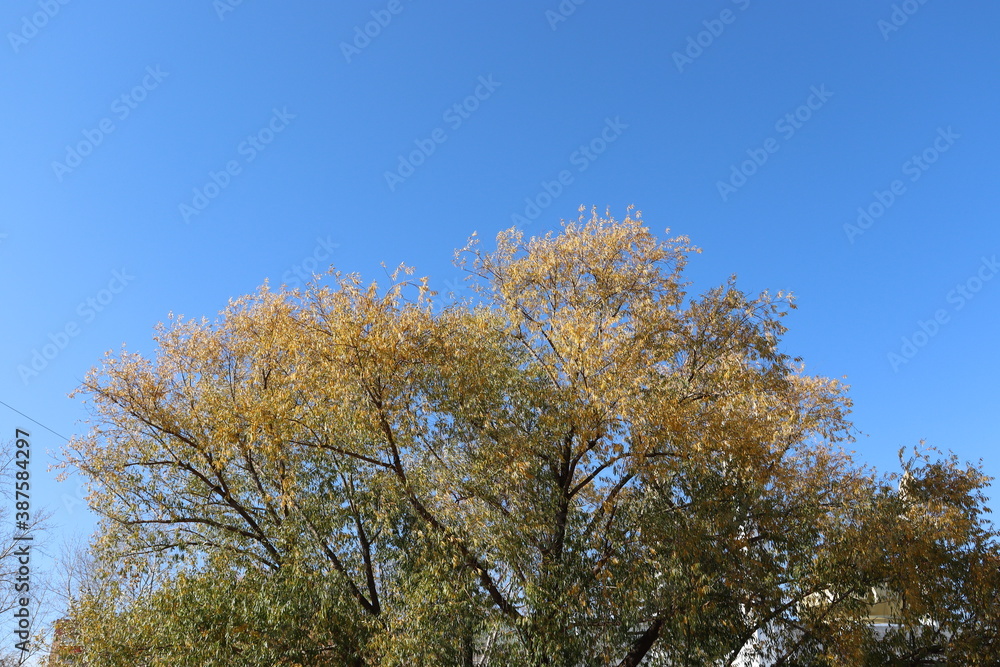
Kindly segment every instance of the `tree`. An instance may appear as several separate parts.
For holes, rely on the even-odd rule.
[[[912,465],[901,487],[854,463],[842,444],[851,440],[847,388],[837,380],[811,376],[779,348],[789,295],[745,295],[732,280],[693,298],[681,276],[692,249],[683,237],[660,242],[636,216],[619,221],[594,216],[565,224],[561,234],[526,240],[515,229],[500,234],[491,253],[473,240],[456,255],[479,299],[435,309],[433,292],[401,266],[385,289],[338,272],[304,290],[261,290],[230,303],[216,323],[175,318],[157,331],[158,352],[152,359],[124,350],[90,373],[81,388],[93,405],[93,428],[66,450],[66,463],[90,479],[90,503],[105,519],[94,546],[106,564],[103,593],[83,597],[74,614],[87,649],[100,663],[130,665],[733,664],[758,654],[780,664],[837,664],[845,655],[864,660],[918,655],[996,657],[996,535],[983,519],[985,476],[951,461]],[[872,590],[880,586],[906,600],[897,631],[877,637],[866,618]],[[920,630],[930,613],[942,632]],[[957,581],[962,592],[939,598]],[[873,544],[872,530],[892,537]]]

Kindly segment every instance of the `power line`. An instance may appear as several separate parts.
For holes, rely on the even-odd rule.
[[[12,406],[0,400],[0,404],[8,408],[45,429],[64,440],[69,441],[69,439],[62,435],[56,432],[52,429],[15,408]]]

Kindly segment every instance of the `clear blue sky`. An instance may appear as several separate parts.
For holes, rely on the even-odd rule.
[[[654,230],[686,234],[705,251],[689,267],[695,290],[702,291],[736,273],[744,290],[791,290],[801,306],[788,319],[787,351],[804,357],[809,372],[847,377],[856,406],[859,457],[884,469],[895,466],[897,449],[926,440],[1000,473],[996,452],[1000,363],[996,345],[1000,289],[998,197],[1000,6],[993,2],[842,0],[833,4],[751,0],[671,3],[590,0],[477,2],[386,0],[345,3],[187,0],[153,5],[61,0],[10,0],[1,8],[0,81],[0,268],[4,324],[0,349],[0,399],[62,434],[82,433],[86,410],[67,394],[108,349],[151,350],[152,327],[169,313],[213,317],[228,299],[289,277],[312,256],[372,279],[383,276],[380,264],[411,263],[440,290],[461,276],[450,257],[474,230],[488,239],[523,215],[530,233],[553,229],[585,203],[620,216],[634,203]],[[5,442],[20,425],[35,435],[35,504],[49,503],[64,529],[92,526],[88,513],[68,502],[76,485],[51,482],[40,454],[61,445],[57,437],[0,405],[0,427]],[[36,375],[26,374],[35,352],[61,342]]]

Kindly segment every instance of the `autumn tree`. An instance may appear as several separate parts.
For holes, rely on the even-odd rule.
[[[262,290],[232,302],[216,322],[175,318],[157,331],[158,351],[150,358],[123,350],[88,375],[81,389],[92,404],[93,428],[66,450],[67,464],[90,479],[90,504],[104,519],[94,547],[106,564],[101,593],[81,598],[73,614],[96,665],[675,665],[738,664],[756,654],[779,664],[840,664],[852,660],[996,657],[996,535],[984,520],[986,477],[951,460],[913,463],[900,481],[880,477],[855,463],[843,446],[852,438],[846,387],[837,380],[811,376],[781,349],[782,318],[793,305],[788,294],[745,295],[732,280],[699,296],[688,295],[682,272],[693,249],[683,237],[659,241],[635,214],[620,221],[593,216],[564,224],[562,233],[527,239],[515,229],[500,234],[492,252],[473,240],[456,255],[478,297],[437,309],[426,279],[412,282],[403,267],[383,286],[336,272],[304,290]],[[867,617],[874,590],[890,591],[899,602],[895,631],[878,634]]]

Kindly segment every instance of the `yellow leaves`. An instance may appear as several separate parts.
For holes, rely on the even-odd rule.
[[[484,252],[473,237],[461,257],[481,288],[484,303],[434,311],[427,277],[411,282],[412,268],[399,265],[384,286],[339,273],[297,292],[262,290],[231,302],[215,323],[174,318],[158,330],[159,349],[152,359],[122,350],[89,375],[83,389],[95,406],[92,434],[73,441],[74,461],[92,480],[94,507],[117,520],[102,539],[109,548],[137,550],[189,540],[195,552],[180,569],[201,558],[221,571],[292,568],[303,576],[322,577],[348,618],[370,618],[374,596],[385,595],[371,645],[391,653],[395,630],[404,637],[396,660],[414,656],[426,628],[440,630],[456,608],[477,628],[596,627],[674,607],[680,620],[710,618],[735,632],[739,622],[724,614],[754,595],[774,603],[766,583],[844,556],[864,538],[849,531],[885,517],[885,507],[863,501],[874,485],[835,444],[849,437],[847,386],[814,376],[778,350],[783,312],[793,306],[787,294],[747,296],[732,282],[689,299],[680,274],[691,248],[683,237],[659,242],[631,212],[622,222],[593,215],[565,224],[562,233],[527,240],[515,229],[500,234],[496,252]],[[980,477],[948,466],[919,468],[902,490],[892,527],[901,544],[974,535]],[[849,561],[868,572],[880,563],[877,553]],[[511,632],[502,659],[519,655]],[[913,554],[937,554],[925,544]],[[140,571],[131,560],[121,571]]]

